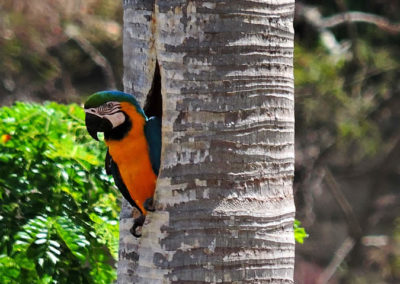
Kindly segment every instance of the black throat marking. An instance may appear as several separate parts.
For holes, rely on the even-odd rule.
[[[125,117],[125,121],[120,125],[116,127],[111,130],[104,133],[104,136],[105,140],[122,140],[128,133],[132,128],[132,123],[128,115],[124,112],[121,113],[123,113]]]

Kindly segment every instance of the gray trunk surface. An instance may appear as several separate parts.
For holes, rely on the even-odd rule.
[[[134,94],[143,104],[152,84],[156,61],[159,63],[162,82],[163,108],[163,146],[161,170],[156,189],[156,212],[149,213],[140,239],[135,239],[129,232],[132,222],[130,208],[124,201],[121,214],[118,283],[293,283],[294,257],[293,221],[295,209],[293,200],[292,181],[294,170],[294,106],[293,83],[293,20],[294,0],[220,0],[208,1],[160,0],[124,0],[124,91]]]

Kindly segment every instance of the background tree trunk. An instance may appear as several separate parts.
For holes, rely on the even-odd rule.
[[[293,203],[292,182],[294,167],[293,26],[294,0],[280,0],[251,1],[241,0],[219,1],[180,1],[164,0],[152,1],[124,0],[124,81],[125,91],[132,93],[144,102],[152,84],[156,61],[160,66],[163,100],[163,140],[162,169],[158,180],[156,196],[157,211],[148,215],[141,239],[137,240],[128,231],[132,223],[129,206],[124,202],[121,216],[120,258],[118,268],[118,283],[230,283],[236,281],[243,283],[293,283],[294,239],[292,228],[295,208]]]

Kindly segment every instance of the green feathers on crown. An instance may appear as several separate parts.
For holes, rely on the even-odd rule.
[[[98,107],[99,106],[107,102],[114,101],[122,102],[126,102],[130,103],[135,106],[137,112],[141,114],[147,119],[147,118],[143,110],[140,106],[136,99],[135,100],[134,96],[126,93],[114,90],[109,90],[111,91],[103,91],[97,92],[91,95],[87,100],[84,106],[85,109]]]

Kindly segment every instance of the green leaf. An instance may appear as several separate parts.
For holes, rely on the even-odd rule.
[[[21,273],[21,269],[14,259],[6,255],[2,254],[1,256],[0,254],[0,277],[1,283],[17,283],[16,281]]]
[[[309,235],[308,235],[303,227],[301,227],[301,222],[297,220],[295,220],[294,223],[294,234],[296,242],[302,244],[304,243],[304,239],[309,237]]]
[[[59,260],[52,252],[48,251],[46,253],[47,255],[54,264],[56,264]]]
[[[83,228],[77,226],[69,219],[65,217],[58,217],[55,226],[57,232],[60,237],[64,242],[74,256],[75,255],[80,261],[84,261],[87,257],[88,252],[87,248],[90,244],[86,239]]]

